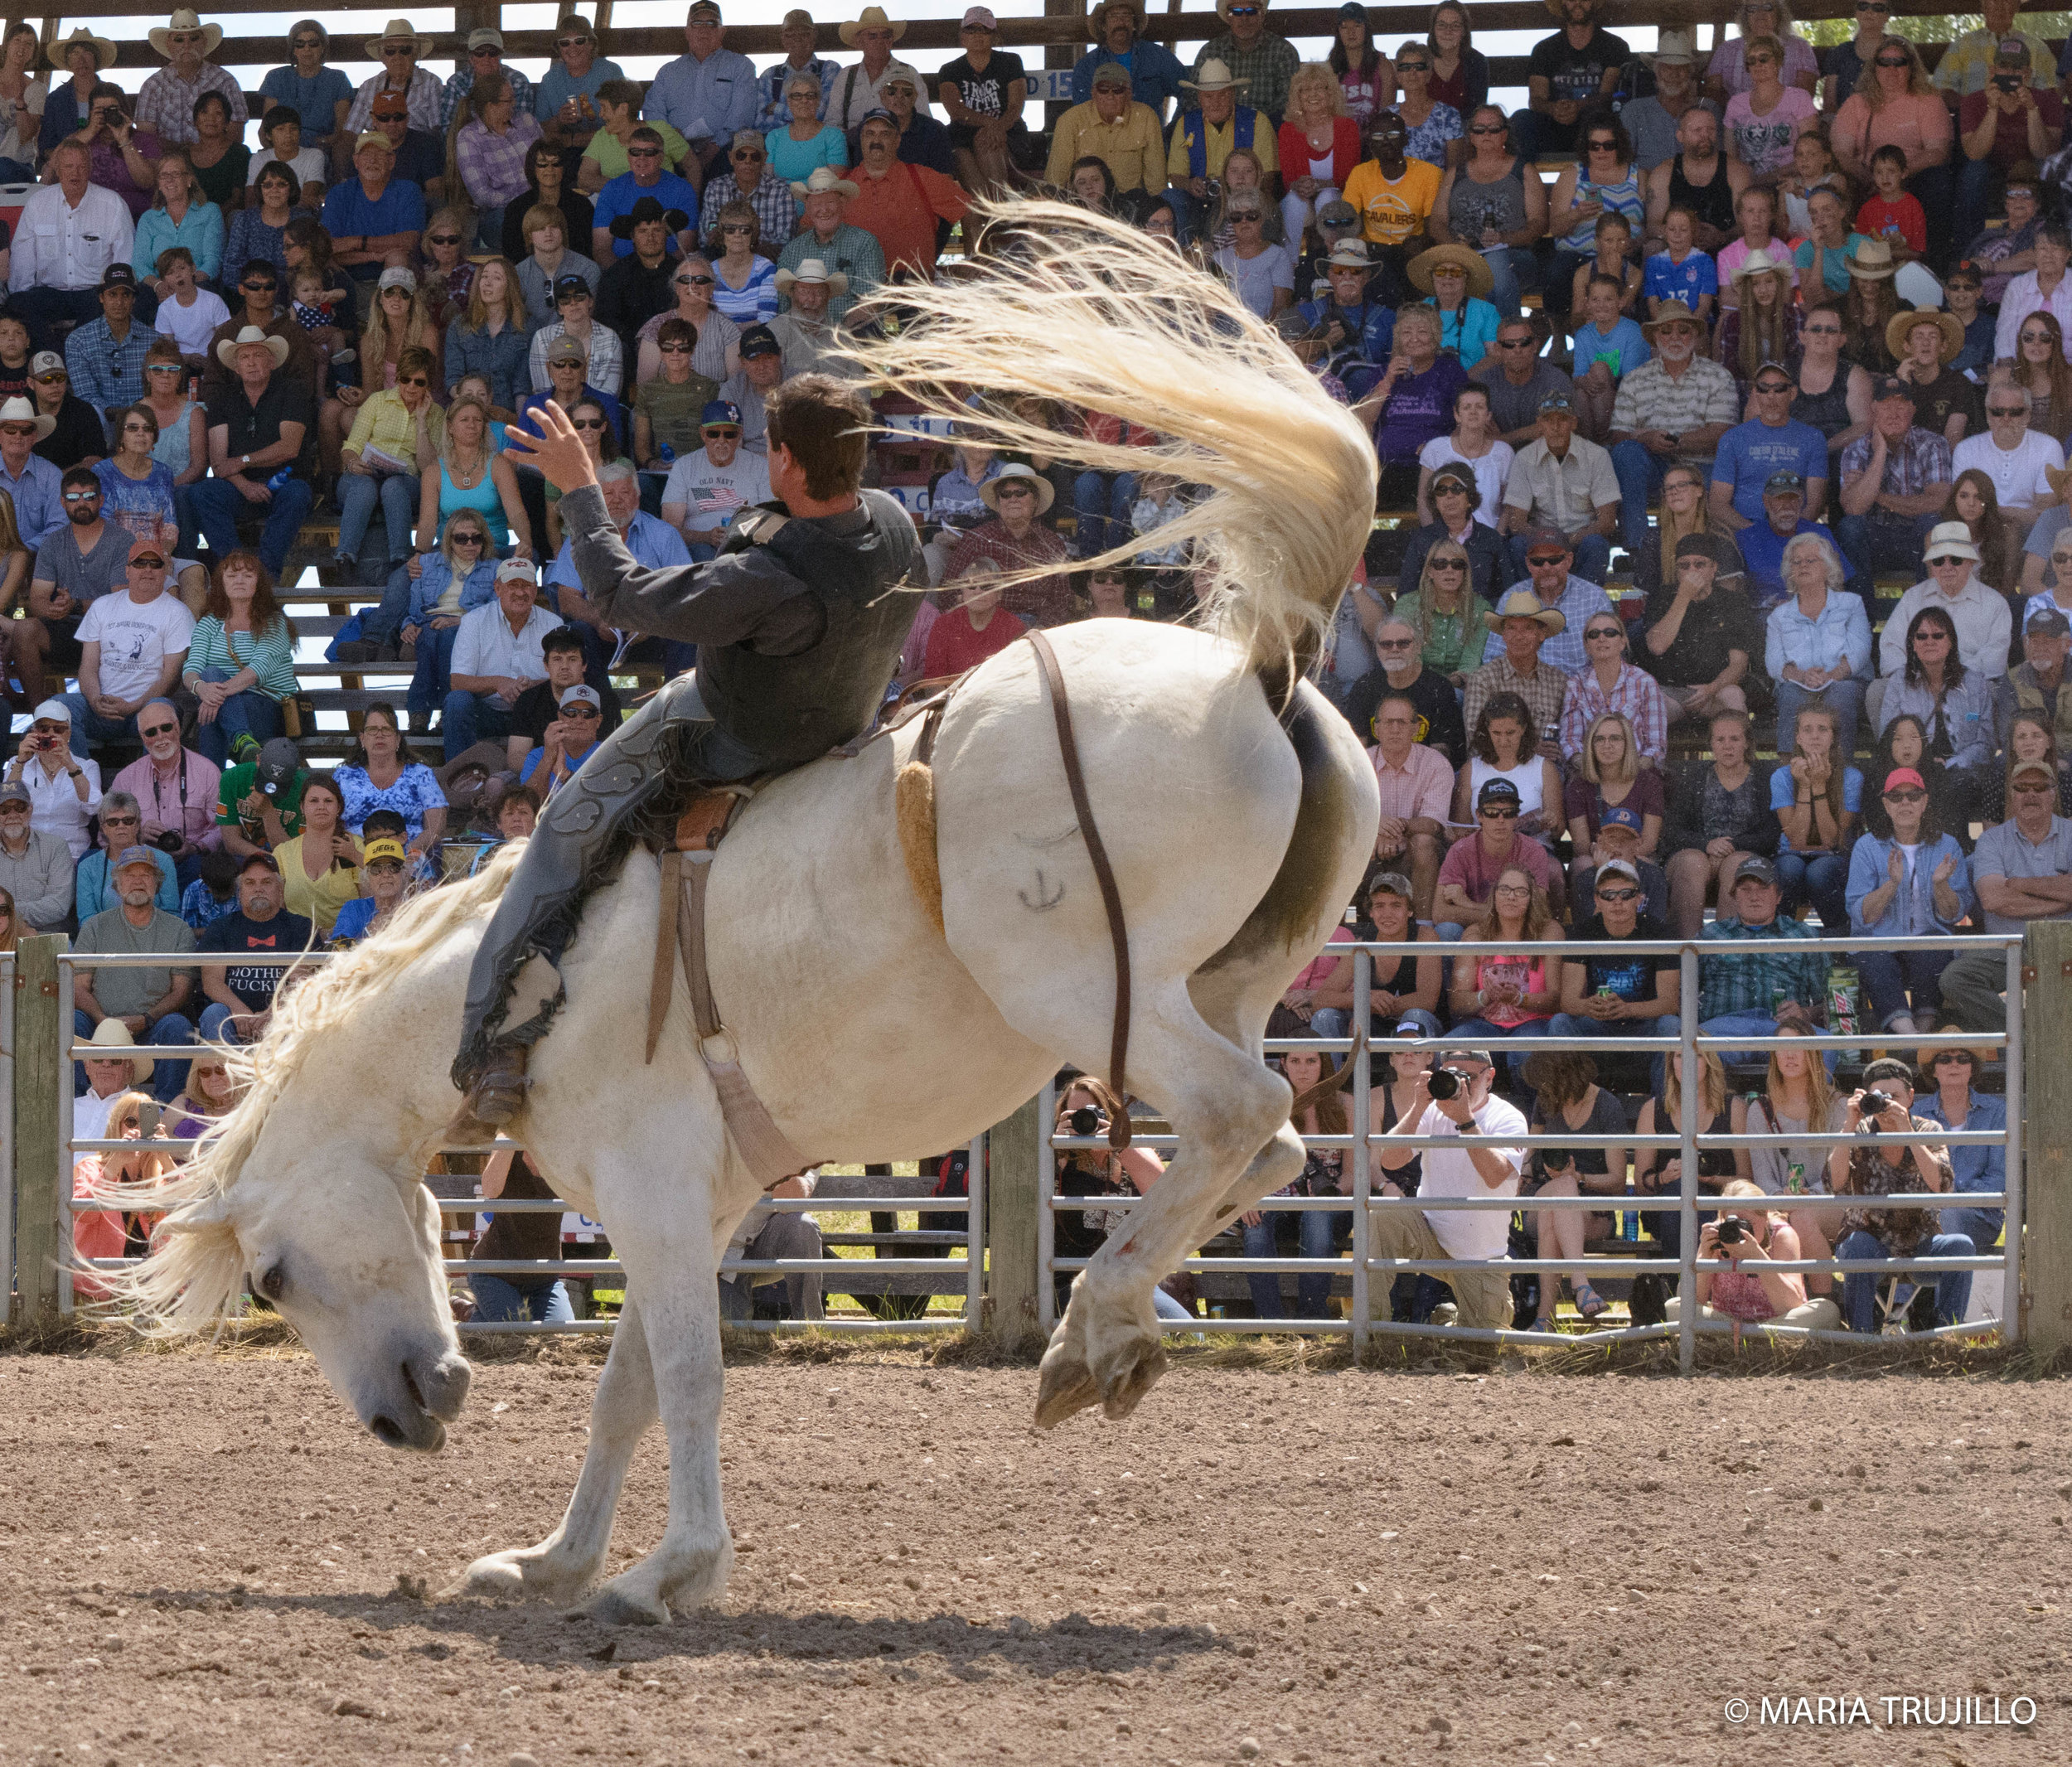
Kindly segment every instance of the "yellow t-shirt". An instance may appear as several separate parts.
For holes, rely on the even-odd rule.
[[[1372,160],[1364,161],[1347,177],[1343,198],[1363,216],[1364,238],[1372,244],[1392,245],[1425,231],[1442,179],[1440,169],[1426,162],[1411,158],[1402,177],[1392,183]]]
[[[298,835],[278,846],[273,855],[280,868],[288,913],[310,917],[321,934],[330,936],[341,907],[361,894],[361,873],[357,868],[334,865],[313,882],[307,875],[303,866],[303,835]]]

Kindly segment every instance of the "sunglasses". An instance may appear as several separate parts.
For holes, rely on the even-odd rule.
[[[397,384],[399,387],[408,386],[428,386],[428,378],[422,375],[409,376],[399,376]]]
[[[1431,567],[1433,570],[1457,573],[1465,571],[1468,568],[1464,560],[1446,559],[1431,560]]]
[[[1498,339],[1496,347],[1504,350],[1517,350],[1529,347],[1533,341],[1531,336],[1508,340]]]
[[[600,417],[590,419],[578,418],[572,420],[572,426],[578,430],[592,430],[603,431],[606,427],[606,419]]]
[[[555,41],[555,46],[559,50],[583,46],[592,40],[586,36],[573,36],[563,37],[558,37]]]
[[[1587,144],[1590,151],[1615,151],[1618,144],[1615,139],[1606,138],[1594,138],[1590,139]]]
[[[2049,333],[2043,331],[2025,331],[2020,334],[2020,341],[2024,344],[2046,343],[2052,341]]]
[[[744,150],[736,150],[730,157],[734,160],[743,162],[760,163],[764,162],[767,157],[763,152]]]
[[[1000,488],[996,492],[996,499],[1017,498],[1034,498],[1035,493],[1032,488],[1023,486],[1006,486]]]
[[[564,719],[595,719],[599,718],[601,714],[596,709],[581,704],[560,709],[560,716]]]
[[[1430,72],[1429,64],[1420,61],[1404,61],[1399,60],[1396,66],[1399,74],[1411,72]]]
[[[1948,635],[1941,631],[1931,629],[1924,629],[1916,634],[1915,640],[1916,643],[1925,642],[1946,643],[1951,641]],[[1952,560],[1936,560],[1930,563],[1942,563],[1958,562]]]
[[[449,245],[461,244],[461,237],[458,234],[448,233],[428,235],[428,242],[433,244]]]
[[[1881,56],[1876,58],[1876,65],[1881,68],[1891,69],[1902,69],[1910,66],[1910,60],[1905,56],[1893,57]]]
[[[700,434],[709,438],[732,438],[739,437],[742,432],[738,427],[731,425],[716,425],[701,428]]]
[[[178,724],[161,724],[147,729],[140,728],[140,735],[147,740],[158,737],[177,733]]]
[[[1478,812],[1484,817],[1494,820],[1516,820],[1521,812],[1515,808],[1484,807]]]
[[[322,49],[326,46],[323,40],[311,38],[295,39],[290,46],[294,50]]]
[[[1414,647],[1417,641],[1412,638],[1394,640],[1383,639],[1376,641],[1377,651],[1405,651]]]
[[[1637,899],[1640,893],[1636,889],[1629,888],[1620,889],[1607,889],[1600,888],[1595,892],[1600,901],[1615,903],[1629,902]]]
[[[1563,554],[1528,556],[1527,562],[1531,568],[1548,568],[1561,564],[1567,555]]]
[[[166,374],[177,375],[185,372],[184,365],[177,363],[146,364],[145,372],[148,374]],[[51,379],[61,378],[51,375]]]
[[[486,535],[473,532],[457,532],[450,535],[451,545],[457,545],[481,546],[486,544]],[[577,427],[584,427],[579,424]]]
[[[392,47],[384,46],[380,52],[383,59],[404,57],[414,59],[416,52],[414,45]]]
[[[1758,394],[1772,395],[1786,394],[1794,390],[1791,382],[1759,383],[1755,389]]]
[[[2026,785],[2018,784],[2010,787],[2014,795],[2031,795],[2047,796],[2053,795],[2055,788],[2049,785]]]
[[[2012,418],[2026,417],[2029,414],[2029,408],[2026,404],[2013,406],[1987,407],[1988,417],[2000,417]]]
[[[141,819],[133,816],[121,816],[104,815],[100,818],[102,827],[123,827],[137,825]]]
[[[659,345],[660,352],[663,354],[680,354],[688,355],[692,353],[691,346],[680,341]]]
[[[1802,336],[1842,336],[1842,328],[1839,325],[1823,324],[1820,325],[1809,325],[1802,328]]]
[[[1508,124],[1474,124],[1470,126],[1469,133],[1473,135],[1498,135],[1505,133]]]
[[[1619,628],[1596,628],[1587,631],[1585,635],[1586,639],[1618,639],[1623,635]]]
[[[1955,556],[1942,556],[1931,559],[1928,561],[1932,567],[1947,565],[1953,566],[1968,561]],[[1922,633],[1921,637],[1928,637],[1928,633]]]
[[[628,157],[656,158],[661,156],[661,149],[652,147],[641,146],[627,149]]]
[[[63,500],[67,503],[76,503],[99,501],[102,494],[99,491],[80,490],[62,493]]]
[[[1923,791],[1915,788],[1904,788],[1895,791],[1888,791],[1883,794],[1887,801],[1903,804],[1920,802],[1924,800],[1927,794]]]
[[[707,287],[714,285],[714,278],[709,275],[690,275],[675,278],[676,285],[680,287]]]
[[[752,235],[755,230],[752,225],[737,224],[725,224],[719,230],[724,235]]]

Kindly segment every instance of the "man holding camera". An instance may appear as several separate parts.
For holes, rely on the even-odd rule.
[[[1517,1108],[1491,1094],[1496,1072],[1487,1051],[1468,1049],[1447,1052],[1436,1072],[1419,1072],[1401,1116],[1379,1140],[1379,1163],[1386,1172],[1401,1171],[1422,1152],[1421,1199],[1517,1195],[1526,1150],[1523,1146],[1412,1148],[1401,1138],[1414,1135],[1526,1135],[1527,1122]],[[1372,1215],[1370,1241],[1376,1257],[1471,1260],[1486,1262],[1488,1268],[1437,1273],[1453,1290],[1459,1325],[1489,1329],[1508,1328],[1513,1314],[1508,1272],[1503,1264],[1508,1249],[1509,1215],[1502,1210],[1391,1209]],[[1382,1194],[1400,1197],[1397,1186],[1383,1183]]]
[[[2055,153],[2063,133],[2064,114],[2052,71],[2032,75],[2031,40],[2008,35],[1988,51],[1992,61],[1978,88],[1965,91],[1957,104],[1957,128],[1964,156],[1959,171],[1958,213],[1968,216],[1984,216],[1996,175],[2003,180],[2018,166],[2036,167]],[[1951,56],[1945,56],[1936,74],[1939,85]],[[2011,11],[2007,0],[1998,2]]]
[[[1911,1113],[1913,1070],[1904,1062],[1889,1058],[1871,1062],[1863,1071],[1863,1087],[1848,1101],[1842,1128],[1858,1140],[1834,1145],[1828,1156],[1829,1184],[1836,1197],[1948,1193],[1953,1188],[1953,1169],[1946,1147],[1926,1139],[1939,1126]],[[1848,1209],[1833,1236],[1838,1259],[1969,1257],[1976,1252],[1973,1241],[1967,1234],[1936,1232],[1939,1212],[1917,1208]],[[1844,1318],[1851,1331],[1876,1335],[1877,1275],[1855,1271],[1842,1276]],[[1973,1274],[1966,1269],[1929,1278],[1936,1289],[1935,1321],[1939,1327],[1960,1323],[1968,1306]],[[1922,1285],[1916,1278],[1901,1277],[1903,1291]]]

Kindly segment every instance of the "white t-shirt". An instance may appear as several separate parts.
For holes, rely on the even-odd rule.
[[[165,661],[187,651],[194,624],[193,616],[176,595],[163,592],[148,602],[138,604],[126,590],[98,598],[89,605],[76,633],[80,644],[99,643],[99,680],[102,692],[127,700],[142,698],[157,685]]]
[[[192,304],[182,307],[177,300],[169,298],[160,303],[154,327],[158,334],[171,337],[185,355],[206,356],[213,332],[230,318],[229,309],[220,296],[208,289],[197,289]]]
[[[317,147],[304,145],[288,163],[300,182],[327,181],[328,170],[324,152]],[[260,172],[265,165],[277,162],[279,157],[270,146],[262,149],[253,156],[249,167],[248,184],[255,186]]]
[[[1471,461],[1457,451],[1449,437],[1442,436],[1428,442],[1419,452],[1420,466],[1431,472],[1452,462],[1470,468],[1481,500],[1474,514],[1474,519],[1494,528],[1502,512],[1503,491],[1516,452],[1508,443],[1497,440],[1482,457]]]
[[[1489,1150],[1508,1165],[1510,1175],[1498,1187],[1487,1186],[1466,1150],[1428,1147],[1423,1150],[1421,1198],[1511,1196],[1518,1193],[1525,1150],[1523,1146]],[[1510,1216],[1498,1210],[1427,1210],[1425,1218],[1449,1256],[1458,1259],[1497,1259],[1506,1255]],[[1419,1135],[1464,1133],[1525,1136],[1527,1121],[1515,1107],[1493,1094],[1472,1116],[1473,1130],[1460,1127],[1433,1103],[1417,1126]]]
[[[2001,450],[1989,432],[1964,438],[1953,450],[1953,469],[1958,473],[1975,468],[1992,479],[2001,508],[2035,501],[2047,507],[2057,496],[2045,475],[2045,467],[2061,470],[2065,464],[2064,449],[2048,435],[2031,429],[2026,432],[2020,446],[2011,451]]]
[[[727,467],[713,466],[703,448],[678,458],[671,467],[661,496],[664,506],[685,506],[684,528],[693,531],[728,527],[743,510],[772,499],[767,460],[743,449]]]
[[[1232,285],[1242,303],[1262,319],[1272,314],[1276,290],[1294,288],[1295,264],[1285,247],[1269,243],[1261,253],[1248,260],[1239,256],[1233,245],[1215,254],[1214,264]]]

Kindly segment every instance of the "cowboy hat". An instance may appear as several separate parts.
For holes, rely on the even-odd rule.
[[[1516,588],[1505,594],[1496,610],[1482,615],[1484,625],[1491,632],[1500,632],[1505,621],[1510,618],[1531,618],[1539,622],[1550,637],[1566,630],[1566,617],[1558,609],[1547,608],[1530,588]]]
[[[104,1018],[95,1028],[89,1041],[94,1045],[108,1048],[130,1048],[134,1047],[134,1039],[126,1025],[118,1019]],[[156,1063],[151,1058],[134,1057],[131,1058],[132,1086],[141,1085],[151,1077]]]
[[[1140,35],[1147,29],[1148,21],[1145,7],[1139,0],[1098,0],[1089,10],[1087,22],[1090,32],[1097,42],[1105,34],[1106,15],[1117,6],[1130,12],[1135,20],[1137,32]]]
[[[116,61],[118,51],[114,41],[95,36],[86,26],[80,26],[65,39],[51,42],[46,49],[47,58],[54,68],[65,68],[69,49],[83,45],[92,47],[95,54],[99,68],[104,70]]]
[[[787,293],[796,283],[803,283],[825,285],[833,295],[845,293],[850,282],[845,272],[828,270],[823,260],[818,258],[806,258],[801,261],[796,271],[781,268],[775,273],[775,285],[780,293]]]
[[[1939,332],[1939,361],[1947,366],[1963,348],[1965,340],[1963,326],[1952,313],[1935,309],[1913,309],[1896,314],[1888,322],[1886,332],[1886,347],[1895,361],[1904,360],[1908,353],[1908,340],[1915,327],[1933,324]]]
[[[438,768],[434,774],[449,801],[465,791],[465,781],[470,774],[480,772],[486,783],[506,770],[506,752],[501,745],[487,741],[477,743]]]
[[[1967,523],[1959,520],[1936,524],[1924,544],[1922,555],[1924,561],[1937,557],[1958,557],[1976,564],[1982,562],[1981,555]]]
[[[1339,241],[1324,260],[1327,265],[1372,271],[1380,267],[1377,261],[1369,256],[1365,240],[1358,237]]]
[[[32,422],[36,427],[36,440],[41,441],[55,430],[56,420],[54,416],[39,414],[30,399],[18,396],[8,399],[0,406],[0,424]]]
[[[1197,71],[1199,77],[1194,80],[1183,80],[1179,84],[1184,88],[1198,93],[1247,89],[1250,83],[1249,79],[1235,77],[1227,65],[1217,57],[1210,57],[1203,61]]]
[[[247,325],[240,328],[235,337],[223,339],[215,346],[218,361],[235,371],[236,368],[236,352],[241,347],[251,345],[262,346],[268,350],[276,369],[286,363],[291,348],[284,337],[270,335],[257,327]],[[0,412],[0,420],[4,420],[4,414]]]
[[[1027,464],[1011,462],[1003,467],[998,475],[978,486],[978,494],[989,508],[998,513],[997,496],[1000,486],[1009,480],[1026,481],[1032,484],[1035,494],[1038,515],[1048,511],[1054,497],[1054,490],[1048,480]]]
[[[657,199],[651,196],[643,196],[638,199],[629,211],[614,219],[609,225],[608,230],[614,238],[630,240],[635,229],[639,225],[658,220],[664,223],[672,235],[689,225],[689,218],[683,211],[665,208]]]
[[[907,28],[905,22],[892,20],[881,7],[873,5],[864,7],[856,21],[840,24],[838,27],[838,34],[842,44],[854,47],[858,35],[864,28],[889,27],[893,42],[902,40]]]
[[[1493,275],[1486,260],[1478,252],[1463,245],[1450,243],[1431,247],[1411,259],[1406,269],[1410,281],[1422,293],[1431,293],[1435,274],[1442,266],[1451,265],[1459,268],[1466,276],[1469,297],[1488,297],[1493,287]]]
[[[1759,248],[1750,252],[1739,266],[1732,272],[1732,280],[1737,283],[1743,279],[1765,274],[1785,274],[1791,268],[1789,264],[1776,259],[1765,249]]]
[[[1861,240],[1858,249],[1846,254],[1845,265],[1849,274],[1864,279],[1886,279],[1895,274],[1890,247],[1883,239],[1866,238]]]
[[[221,42],[224,34],[220,27],[213,23],[203,25],[192,8],[182,8],[172,12],[167,26],[150,30],[148,34],[152,46],[162,56],[172,58],[167,39],[172,33],[201,31],[203,36],[202,53],[205,56],[213,53]]]
[[[1665,299],[1653,317],[1642,322],[1641,329],[1651,343],[1657,329],[1673,322],[1687,323],[1703,333],[1706,327],[1688,305],[1680,299]]]
[[[1663,29],[1658,34],[1657,48],[1653,55],[1641,58],[1653,65],[1666,62],[1673,64],[1692,64],[1697,61],[1695,33],[1688,28]]]
[[[831,191],[852,199],[859,195],[859,186],[844,178],[833,168],[823,166],[815,169],[806,182],[792,182],[791,187],[794,196],[802,201],[811,196]]]
[[[366,59],[378,62],[382,59],[381,50],[385,43],[400,41],[410,41],[415,44],[415,55],[421,60],[430,56],[435,45],[433,36],[416,32],[409,19],[395,17],[387,22],[380,35],[366,40],[364,47]]]

